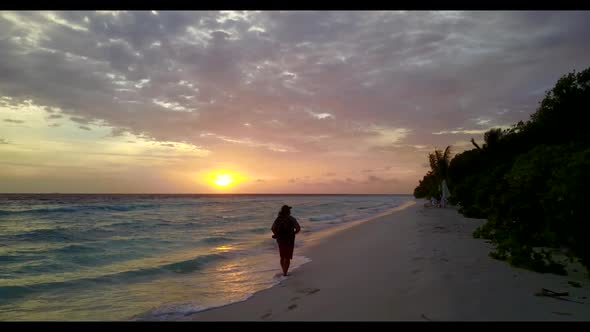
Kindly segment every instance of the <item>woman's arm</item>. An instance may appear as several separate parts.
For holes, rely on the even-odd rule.
[[[299,233],[301,229],[300,225],[299,224],[295,218],[295,223],[294,221],[295,227],[295,234]]]
[[[273,224],[271,228],[272,233],[276,235],[277,232],[276,219],[274,223],[273,221]]]

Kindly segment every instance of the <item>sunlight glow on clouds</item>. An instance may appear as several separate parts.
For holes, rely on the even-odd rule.
[[[307,113],[311,115],[313,117],[317,119],[321,119],[334,118],[334,117],[332,114],[328,113],[316,113],[312,111],[308,110],[307,109]]]
[[[54,13],[48,12],[49,13],[44,13],[44,16],[49,20],[55,23],[69,28],[74,30],[83,31],[88,31],[88,28],[69,22],[59,17]],[[84,18],[87,19],[87,17]]]
[[[587,32],[590,28],[590,12],[519,12],[258,11],[64,11],[0,11],[0,164],[0,179],[4,191],[137,192],[206,192],[215,188],[195,180],[195,174],[226,168],[248,177],[238,185],[226,187],[233,192],[281,192],[386,193],[411,192],[422,174],[426,153],[435,147],[456,146],[455,153],[471,147],[469,138],[480,139],[489,128],[505,128],[533,114],[544,92],[564,73],[589,67]]]
[[[450,130],[435,132],[432,133],[432,135],[456,134],[483,134],[489,130],[495,128],[507,129],[511,127],[508,125],[503,125],[501,126],[495,126],[484,129],[468,129],[458,128],[454,130]],[[486,123],[488,122],[483,122]]]
[[[370,137],[368,141],[374,144],[383,145],[392,144],[400,141],[404,139],[411,131],[410,129],[402,128],[392,128],[375,125],[368,128],[368,131],[376,134],[375,137]]]

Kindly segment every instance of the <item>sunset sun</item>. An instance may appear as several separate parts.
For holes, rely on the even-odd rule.
[[[216,169],[218,170],[213,170],[204,174],[200,175],[203,180],[210,185],[215,188],[221,189],[224,191],[233,188],[246,180],[246,177],[242,175],[234,170],[220,169]]]
[[[226,187],[233,183],[234,181],[233,177],[229,174],[218,174],[213,181],[214,184],[220,187]]]

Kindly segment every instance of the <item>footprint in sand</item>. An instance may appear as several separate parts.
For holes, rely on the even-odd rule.
[[[291,310],[295,309],[297,306],[297,304],[293,304],[287,307],[289,308],[287,309]]]
[[[270,311],[265,314],[259,317],[262,319],[268,318],[272,315],[272,311]]]
[[[432,320],[428,318],[425,314],[421,314],[421,318],[422,318],[427,321],[431,321]]]
[[[320,289],[318,288],[306,288],[298,292],[303,293],[304,293],[308,295],[314,294],[320,291]]]

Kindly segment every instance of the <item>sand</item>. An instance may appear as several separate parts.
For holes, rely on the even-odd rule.
[[[248,300],[194,314],[186,319],[202,321],[449,321],[547,321],[590,320],[590,282],[582,272],[568,276],[544,274],[511,267],[506,263],[488,257],[491,245],[482,240],[472,238],[472,232],[483,220],[463,218],[454,208],[427,208],[420,201],[395,212],[343,229],[298,252],[313,260],[294,271],[277,286],[257,293]],[[570,293],[563,300],[535,295],[541,288]],[[582,288],[572,287],[567,281],[581,282]]]

